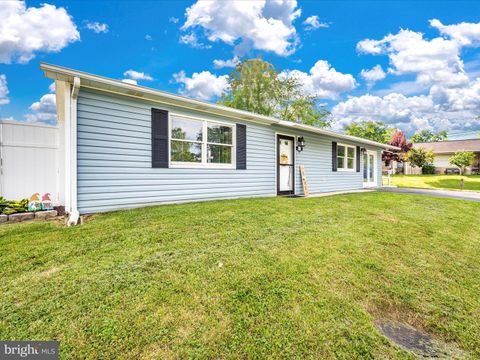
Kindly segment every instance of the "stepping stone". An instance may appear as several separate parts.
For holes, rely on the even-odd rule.
[[[395,343],[405,349],[413,353],[417,356],[435,358],[448,358],[451,354],[446,345],[440,343],[428,335],[408,325],[392,321],[376,321],[375,324],[381,333]]]

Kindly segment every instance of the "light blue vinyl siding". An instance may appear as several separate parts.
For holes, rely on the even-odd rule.
[[[304,165],[307,177],[307,181],[310,193],[316,193],[336,191],[353,190],[363,188],[363,158],[361,157],[361,172],[351,171],[332,171],[332,141],[342,144],[364,147],[368,150],[377,152],[377,170],[379,170],[377,177],[377,185],[381,186],[381,153],[381,149],[335,138],[296,131],[287,128],[279,127],[275,127],[276,132],[284,135],[297,136],[303,136],[306,144],[305,149],[301,152],[295,152],[296,157],[295,162],[296,166],[295,179],[295,193],[299,195],[303,195],[303,187],[301,181],[299,166]]]
[[[90,213],[155,204],[228,198],[263,196],[275,196],[275,156],[274,152],[275,140],[269,127],[247,123],[247,170],[225,169],[183,169],[175,168],[163,169],[151,167],[151,107],[160,108],[174,113],[233,123],[245,123],[168,106],[81,89],[78,100],[77,167],[78,206],[80,213]]]
[[[293,132],[288,128],[276,127],[220,117],[196,111],[121,96],[81,89],[78,100],[77,169],[78,206],[80,213],[91,213],[156,204],[247,197],[268,196],[276,196],[276,133],[305,136],[307,146],[303,152],[296,152],[296,180],[295,189],[297,194],[303,194],[298,165],[305,164],[310,193],[362,188],[362,172],[331,172],[331,142],[339,140],[309,133]],[[247,170],[192,168],[172,168],[164,169],[151,167],[151,107],[164,109],[178,114],[231,123],[247,124]]]

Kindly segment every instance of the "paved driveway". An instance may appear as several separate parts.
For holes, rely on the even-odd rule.
[[[378,191],[391,192],[399,193],[414,194],[434,196],[451,198],[472,201],[480,202],[480,193],[474,192],[461,191],[443,190],[422,189],[406,188],[383,187],[378,189]]]

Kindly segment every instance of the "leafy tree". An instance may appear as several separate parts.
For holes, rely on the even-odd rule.
[[[229,86],[229,91],[223,95],[220,101],[223,105],[264,115],[269,116],[273,116],[275,111],[273,89],[277,88],[278,76],[273,65],[260,59],[251,59],[237,64],[235,68],[231,73],[228,80]]]
[[[407,143],[406,137],[402,131],[397,130],[391,139],[388,143],[389,144],[400,148],[400,151],[395,152],[391,151],[385,151],[382,156],[382,159],[388,167],[391,161],[403,162],[404,155],[412,148],[412,143]]]
[[[456,153],[449,158],[449,163],[456,166],[460,168],[460,174],[463,175],[466,167],[471,165],[475,159],[475,154],[474,152],[464,151],[457,151]]]
[[[431,142],[437,142],[447,140],[448,135],[446,131],[441,131],[437,133],[433,133],[432,131],[428,130],[423,130],[421,131],[416,133],[411,137],[410,141],[414,143]]]
[[[222,97],[219,102],[223,105],[264,115],[276,117],[284,120],[302,123],[315,126],[324,127],[329,125],[328,115],[330,114],[325,108],[317,105],[317,97],[306,95],[300,82],[297,78],[280,76],[279,72],[275,69],[273,65],[260,59],[251,59],[239,63],[229,76],[229,90]]]
[[[380,121],[363,121],[358,123],[352,123],[348,125],[344,126],[345,133],[349,135],[360,137],[386,144],[391,140],[392,136],[395,131],[395,129],[390,128],[384,123]]]
[[[411,148],[405,155],[405,156],[404,160],[409,162],[412,166],[421,168],[425,166],[426,165],[433,163],[434,158],[434,154],[431,150],[427,150],[423,148]]]
[[[303,88],[300,82],[297,78],[291,77],[287,78],[281,79],[276,91],[277,92],[276,97],[277,103],[276,107],[277,111],[275,115],[281,119],[294,122],[298,121],[304,124],[321,127],[329,126],[329,122],[328,117],[331,113],[323,107],[317,105],[317,98],[313,96],[308,96],[304,94]]]

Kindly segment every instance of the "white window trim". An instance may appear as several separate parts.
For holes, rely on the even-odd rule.
[[[215,169],[236,169],[236,124],[200,117],[196,117],[175,113],[169,112],[168,127],[168,150],[169,168],[192,168]],[[183,119],[202,122],[202,141],[176,139],[172,139],[171,133],[172,123],[172,117],[185,118]],[[191,162],[180,162],[171,160],[171,141],[180,141],[197,143],[201,143],[201,163]],[[232,149],[232,164],[223,164],[207,163],[207,145],[213,145],[230,146]],[[208,124],[224,125],[232,128],[232,144],[224,144],[208,142]]]
[[[356,150],[356,146],[342,143],[337,143],[337,160],[336,158],[337,164],[337,171],[344,172],[356,172],[356,155],[357,157]],[[344,160],[344,167],[342,168],[338,167],[338,157],[339,159],[338,152],[338,147],[340,146],[344,146],[345,148],[345,155],[343,156]],[[348,155],[348,148],[353,148],[354,152],[354,156],[353,157],[354,163],[353,168],[347,168],[348,158],[347,153]]]

